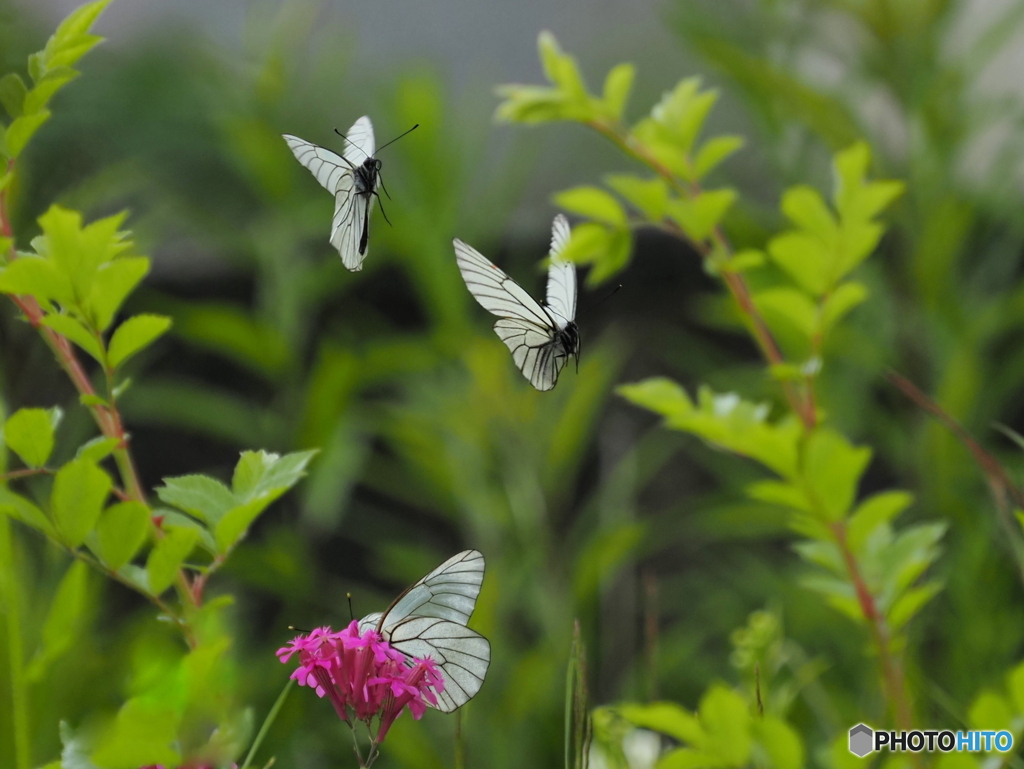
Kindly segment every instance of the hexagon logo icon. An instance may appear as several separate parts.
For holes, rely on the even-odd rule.
[[[862,758],[873,751],[873,730],[865,724],[861,723],[849,729],[849,751],[853,754]]]

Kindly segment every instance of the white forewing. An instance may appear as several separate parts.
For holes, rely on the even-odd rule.
[[[375,142],[372,124],[368,116],[363,116],[358,119],[349,130],[346,135],[347,142],[343,153],[345,158],[350,161],[353,165],[358,166],[373,155],[375,151]]]
[[[458,239],[453,240],[458,266],[469,291],[483,308],[502,318],[514,318],[532,323],[542,331],[546,329],[553,329],[552,319],[543,307],[505,273],[477,251]]]
[[[345,159],[331,151],[291,135],[282,135],[296,158],[301,164],[311,171],[319,183],[332,194],[337,194],[346,180],[350,188],[352,184],[352,166]]]
[[[384,637],[396,649],[411,658],[431,658],[439,667],[444,677],[444,691],[437,695],[438,702],[436,707],[443,712],[451,712],[464,704],[478,692],[486,675],[490,659],[490,647],[487,639],[459,623],[435,617],[411,616],[384,631]]]
[[[439,618],[466,625],[473,613],[483,580],[485,568],[484,556],[477,550],[466,550],[450,558],[412,586],[395,604],[389,611],[383,627],[389,627],[412,615]]]
[[[553,221],[546,299],[546,305],[554,315],[560,329],[575,319],[577,295],[576,270],[574,264],[561,258],[562,253],[569,240],[571,232],[568,221],[560,213]]]

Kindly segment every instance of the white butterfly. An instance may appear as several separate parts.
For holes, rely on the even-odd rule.
[[[358,119],[348,131],[342,156],[291,135],[282,136],[299,162],[310,170],[321,185],[335,196],[335,207],[330,242],[339,251],[344,265],[351,271],[360,271],[368,249],[368,233],[369,215],[380,179],[381,161],[374,157],[375,142],[372,124],[367,115]]]
[[[482,584],[485,566],[483,555],[477,550],[467,550],[450,558],[402,593],[384,613],[372,613],[361,619],[358,626],[360,634],[375,628],[391,646],[409,657],[432,658],[444,676],[444,691],[438,694],[437,709],[447,713],[461,707],[479,691],[489,666],[490,648],[488,640],[466,626],[475,607]]]
[[[544,303],[537,302],[505,273],[474,249],[458,239],[453,240],[459,269],[470,292],[482,307],[500,318],[494,325],[494,330],[510,350],[516,365],[536,389],[545,391],[553,388],[567,359],[572,356],[579,360],[580,344],[579,332],[575,322],[577,291],[575,266],[560,257],[570,237],[570,225],[564,216],[558,214],[553,223],[546,299]]]

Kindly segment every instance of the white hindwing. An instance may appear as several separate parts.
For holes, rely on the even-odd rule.
[[[476,694],[482,684],[490,660],[490,648],[487,640],[465,626],[473,613],[483,580],[485,565],[483,555],[477,550],[467,550],[450,558],[413,585],[389,610],[385,616],[378,612],[368,615],[361,620],[358,627],[361,633],[380,624],[383,638],[408,657],[432,658],[444,675],[445,691],[438,696],[438,709],[448,713],[459,707]]]
[[[483,683],[490,662],[490,646],[486,638],[459,623],[435,617],[410,616],[384,631],[384,637],[394,647],[409,657],[432,658],[444,676],[444,691],[437,695],[437,709],[447,713],[455,710],[477,694]]]

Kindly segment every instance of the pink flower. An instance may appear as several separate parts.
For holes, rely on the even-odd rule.
[[[382,742],[395,719],[407,708],[418,721],[429,705],[437,705],[436,695],[444,690],[444,681],[435,663],[429,659],[411,659],[392,647],[373,628],[360,635],[357,622],[353,621],[342,631],[334,632],[328,627],[317,628],[307,635],[301,635],[276,652],[283,664],[298,653],[299,665],[291,675],[299,684],[314,688],[320,697],[328,697],[340,718],[351,725],[358,720],[370,723],[374,717],[380,719],[374,744]]]

